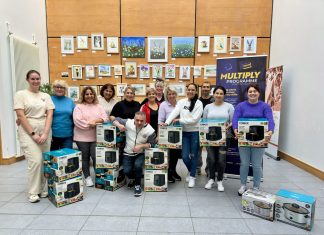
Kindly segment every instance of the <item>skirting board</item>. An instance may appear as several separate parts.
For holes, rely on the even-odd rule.
[[[282,159],[283,159],[304,170],[308,172],[321,179],[322,180],[324,180],[324,172],[318,169],[291,156],[290,155],[279,150],[278,152],[278,156]]]
[[[21,161],[25,159],[25,156],[18,156],[20,157],[12,156],[14,157],[6,158],[0,158],[0,165],[8,165]]]

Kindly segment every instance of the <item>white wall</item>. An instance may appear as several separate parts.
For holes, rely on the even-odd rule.
[[[280,129],[279,150],[284,152],[324,172],[324,57],[324,0],[274,0],[273,11],[270,63],[270,67],[284,65],[283,88],[283,99]]]
[[[48,63],[47,44],[46,21],[45,1],[41,0],[9,0],[0,0],[0,63],[0,95],[1,93],[0,106],[1,136],[2,141],[3,157],[6,158],[16,155],[15,137],[16,139],[13,106],[13,98],[11,82],[11,70],[10,63],[9,42],[6,21],[10,23],[11,30],[16,36],[26,40],[32,42],[32,34],[34,34],[39,47],[40,47],[40,72],[42,76],[42,82],[48,82]]]

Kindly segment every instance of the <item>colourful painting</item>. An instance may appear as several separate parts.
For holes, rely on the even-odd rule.
[[[189,65],[187,66],[180,66],[179,69],[179,79],[186,80],[190,80],[190,70],[191,70]]]
[[[241,51],[241,36],[231,36],[230,39],[230,51]]]
[[[140,78],[150,78],[150,66],[147,64],[140,64]]]
[[[195,37],[172,37],[172,58],[192,58],[194,57],[195,49]]]
[[[165,67],[165,78],[175,78],[176,69],[176,65],[174,64],[166,64]]]
[[[244,37],[244,53],[249,54],[253,54],[257,52],[257,37],[255,36],[248,36]]]
[[[209,52],[210,50],[210,37],[208,36],[199,36],[198,39],[198,52]]]
[[[144,58],[145,56],[145,38],[143,37],[123,37],[121,38],[122,50],[122,57],[127,58]]]
[[[107,76],[111,76],[111,66],[107,64],[99,64],[98,67],[98,76],[106,77]]]
[[[136,62],[125,62],[125,74],[126,78],[136,78],[137,76],[137,66]]]
[[[152,78],[156,79],[157,78],[162,78],[162,73],[163,65],[161,64],[153,64],[152,67]]]
[[[168,60],[168,37],[149,37],[148,40],[148,62],[167,62]]]
[[[215,54],[222,53],[226,53],[227,51],[227,35],[215,35],[214,38],[214,52]]]

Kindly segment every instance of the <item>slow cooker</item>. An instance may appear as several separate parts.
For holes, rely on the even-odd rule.
[[[293,203],[284,203],[283,205],[284,213],[285,217],[289,220],[296,223],[302,224],[306,224],[309,217],[309,210],[304,207],[297,205],[299,204]]]
[[[267,218],[271,217],[271,211],[272,205],[270,203],[266,203],[261,201],[253,201],[254,212],[259,215],[263,217],[267,217]]]

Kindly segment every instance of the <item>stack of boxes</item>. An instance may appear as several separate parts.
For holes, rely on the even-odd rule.
[[[64,149],[47,152],[43,153],[44,167],[44,174],[48,181],[48,195],[49,199],[55,206],[60,207],[79,201],[83,200],[83,186],[82,173],[81,152],[76,150],[64,148]]]

